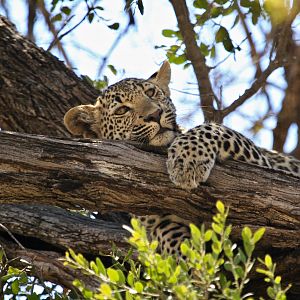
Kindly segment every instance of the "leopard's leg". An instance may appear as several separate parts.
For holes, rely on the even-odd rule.
[[[190,234],[189,223],[181,218],[171,214],[161,215],[155,215],[137,216],[141,223],[146,229],[149,240],[158,240],[158,253],[165,253],[169,255],[174,255],[178,258],[181,257],[180,245],[185,239],[190,238]]]
[[[206,181],[215,163],[218,153],[219,147],[217,142],[221,139],[217,133],[213,133],[214,129],[205,125],[201,125],[190,130],[186,133],[179,135],[170,146],[168,150],[167,166],[171,181],[178,186],[184,189],[190,190],[197,187],[201,183]]]
[[[211,123],[205,123],[190,130],[186,133],[178,136],[171,145],[168,150],[168,155],[167,166],[170,178],[177,186],[189,190],[195,188],[201,183],[205,182],[208,178],[216,160],[221,161],[225,160],[229,158],[268,168],[271,168],[269,161],[263,154],[260,148],[255,146],[253,142],[237,132],[219,124]]]

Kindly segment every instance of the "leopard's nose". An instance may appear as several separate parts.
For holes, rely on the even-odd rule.
[[[161,116],[162,112],[162,110],[163,109],[159,108],[157,110],[150,114],[145,117],[144,116],[144,121],[147,122],[151,122],[151,121],[159,123],[160,121]]]

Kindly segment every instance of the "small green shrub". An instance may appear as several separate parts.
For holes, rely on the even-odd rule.
[[[76,254],[71,249],[66,253],[65,264],[73,268],[80,269],[86,274],[93,276],[100,281],[100,288],[96,291],[89,290],[80,280],[75,280],[74,284],[80,291],[85,299],[191,299],[231,299],[235,300],[242,299],[254,299],[254,294],[250,293],[244,294],[245,286],[249,281],[249,274],[254,264],[253,252],[256,244],[263,236],[266,229],[262,228],[253,233],[249,227],[243,228],[242,233],[243,248],[238,247],[230,239],[231,225],[226,226],[228,211],[224,206],[219,200],[216,205],[217,212],[209,229],[205,229],[204,225],[199,228],[192,224],[190,225],[191,233],[191,239],[182,243],[181,251],[185,259],[157,253],[158,241],[148,241],[145,228],[141,226],[136,218],[131,220],[132,228],[125,227],[132,234],[128,241],[138,253],[137,261],[133,260],[131,251],[121,262],[117,254],[111,255],[115,262],[113,266],[106,268],[99,257],[89,263],[81,254]],[[266,255],[264,260],[260,260],[262,267],[256,270],[266,276],[265,280],[269,285],[266,292],[270,299],[286,300],[286,293],[290,286],[283,289],[281,285],[281,277],[274,275],[276,266],[269,255]]]

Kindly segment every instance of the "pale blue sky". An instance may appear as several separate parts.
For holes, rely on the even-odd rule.
[[[145,78],[155,72],[161,62],[166,59],[165,50],[161,49],[154,49],[154,45],[169,45],[174,44],[174,40],[163,37],[161,33],[162,29],[176,29],[176,17],[168,0],[144,0],[145,12],[142,17],[137,9],[135,15],[137,23],[136,28],[131,28],[129,33],[120,43],[111,56],[108,63],[114,65],[119,71],[116,77],[107,68],[104,73],[109,77],[109,82],[113,83],[125,77],[136,77]],[[102,22],[96,22],[91,23],[85,22],[63,40],[77,74],[87,75],[92,78],[96,79],[101,58],[106,54],[116,36],[116,32],[110,29]],[[199,101],[197,96],[188,95],[177,92],[176,90],[187,90],[192,93],[197,93],[196,85],[186,83],[189,82],[196,83],[194,75],[191,69],[183,70],[182,66],[172,65],[172,82],[171,86],[172,92],[172,98],[177,108],[179,122],[188,128],[201,124],[203,120],[203,116],[199,108]],[[229,74],[233,72],[238,75],[236,80],[232,81],[230,77],[223,77],[223,82],[219,83],[223,85],[223,100],[226,106],[243,93],[249,85],[249,80],[253,75],[254,70],[249,65],[249,52],[247,42],[241,45],[242,51],[236,53],[236,57],[231,56],[227,61],[223,63],[220,70],[216,69],[210,73],[212,77],[217,78],[217,73],[221,71]],[[244,116],[263,115],[267,108],[264,100],[260,97],[254,97],[239,109],[240,114],[235,112],[225,119],[226,125],[252,138],[251,133],[247,130],[252,125]],[[122,28],[127,22],[127,17],[123,12],[124,0],[104,0],[100,3],[105,9],[103,17],[108,20],[107,23],[120,22]],[[10,10],[12,19],[21,33],[25,33],[26,12],[22,0],[14,0],[9,3],[14,7]],[[51,38],[45,29],[44,24],[39,22],[36,30],[38,45],[45,48],[49,45]],[[255,142],[259,145],[268,148],[272,148],[272,135],[270,130],[262,130],[255,138]],[[270,87],[270,94],[272,98],[272,105],[276,111],[280,110],[283,93],[278,89]],[[285,83],[281,77],[282,70],[277,70],[270,78],[278,85],[284,87]],[[296,127],[291,130],[289,142],[285,150],[288,151],[294,149],[296,142],[295,137]],[[231,34],[234,40],[238,43],[242,41],[246,35],[237,27]],[[73,25],[81,18],[84,12],[84,1],[77,9],[77,16],[73,20]],[[271,129],[276,125],[275,118],[269,118],[265,123],[267,128]],[[213,65],[227,56],[227,52],[221,51],[215,62],[208,62]],[[200,34],[209,41],[209,32],[205,27]],[[258,45],[264,43],[260,43],[259,31],[253,26]],[[231,22],[231,20],[226,20],[222,22]],[[56,51],[52,52],[57,55]]]

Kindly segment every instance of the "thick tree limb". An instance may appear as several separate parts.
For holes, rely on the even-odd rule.
[[[63,63],[49,53],[38,47],[34,44],[17,33],[13,25],[4,18],[0,16],[0,124],[1,130],[10,130],[38,134],[44,134],[61,137],[70,135],[63,124],[63,117],[66,111],[73,106],[84,104],[93,103],[97,96],[97,91],[90,85],[76,76],[72,70],[67,69]]]
[[[0,132],[0,204],[25,203],[48,204],[68,208],[77,209],[81,207],[94,211],[106,212],[111,211],[129,211],[138,214],[160,213],[167,211],[196,222],[210,220],[216,199],[221,199],[231,207],[231,221],[235,224],[247,224],[257,226],[269,226],[275,229],[294,230],[300,230],[300,189],[299,180],[293,177],[234,162],[221,166],[216,166],[207,185],[190,192],[179,189],[170,182],[166,170],[164,157],[139,150],[125,143],[112,141],[88,141],[62,140],[14,133]],[[299,247],[299,236],[294,236],[290,241],[290,247]],[[282,237],[282,241],[286,239],[287,235]]]
[[[94,219],[56,207],[41,205],[27,205],[5,204],[0,204],[0,223],[10,232],[17,236],[22,246],[33,249],[54,250],[62,253],[70,247],[78,252],[85,253],[91,255],[98,255],[99,252],[106,253],[110,253],[113,242],[119,249],[127,249],[128,245],[125,240],[128,235],[127,231],[123,230],[120,224]],[[0,232],[6,232],[1,227]],[[23,238],[24,237],[31,237],[31,239]]]

